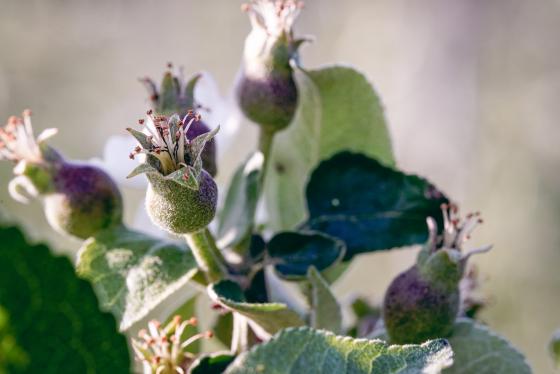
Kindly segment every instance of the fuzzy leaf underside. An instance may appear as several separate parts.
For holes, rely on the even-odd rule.
[[[311,267],[308,272],[307,277],[310,284],[309,300],[310,308],[310,324],[313,328],[327,330],[336,333],[340,333],[342,329],[342,313],[341,308],[335,297],[329,287],[327,282],[315,267]]]
[[[452,352],[448,342],[442,339],[430,341],[420,345],[392,346],[379,340],[354,339],[347,337],[337,336],[331,333],[306,327],[285,329],[266,343],[259,345],[237,357],[235,361],[228,367],[226,374],[243,374],[256,373],[279,374],[297,373],[316,374],[384,374],[397,373],[401,374],[438,373],[451,362]]]
[[[296,312],[288,308],[285,304],[277,303],[251,303],[247,302],[240,287],[234,282],[227,280],[213,284],[208,287],[208,293],[212,299],[231,311],[241,314],[258,325],[269,334],[274,334],[284,328],[295,326],[302,326],[304,323]]]
[[[249,236],[253,227],[255,213],[259,196],[259,181],[262,170],[264,159],[261,152],[257,152],[252,155],[237,169],[230,183],[224,205],[221,211],[219,218],[218,236],[220,245],[222,247],[236,246]]]
[[[374,89],[363,74],[351,67],[337,66],[329,66],[313,70],[296,70],[295,76],[298,89],[299,104],[294,120],[287,129],[276,134],[265,187],[265,195],[272,227],[276,230],[285,230],[292,229],[306,217],[304,195],[305,185],[310,172],[323,160],[342,150],[350,150],[363,153],[376,158],[388,165],[395,165],[389,134],[384,117],[382,106]]]
[[[303,228],[323,232],[346,242],[347,249],[345,260],[352,258],[355,254],[423,243],[427,240],[428,232],[426,221],[427,217],[433,217],[441,229],[443,220],[440,206],[448,201],[444,194],[426,180],[414,175],[409,175],[385,166],[379,162],[364,155],[344,151],[321,163],[313,172],[307,186],[306,193],[309,218]]]
[[[6,343],[5,336],[12,337],[17,356],[13,357],[14,347],[8,353],[8,362],[3,361],[5,345],[0,345],[0,372],[20,373],[128,373],[130,369],[130,362],[126,339],[118,333],[114,317],[110,314],[99,310],[97,299],[91,286],[87,281],[77,278],[72,265],[67,258],[53,256],[45,245],[29,245],[17,228],[0,228],[0,308],[5,320],[9,320],[9,336],[5,334],[0,324],[0,343]]]
[[[529,374],[533,372],[522,354],[516,349],[505,339],[492,331],[485,326],[470,319],[463,318],[457,320],[454,327],[453,335],[448,339],[454,352],[454,364],[443,372],[445,374],[477,374],[481,373],[504,374]]]
[[[453,351],[453,365],[443,371],[444,374],[478,374],[482,373],[503,374],[529,374],[533,372],[522,354],[516,349],[505,339],[492,331],[487,327],[471,319],[465,318],[460,318],[456,320],[452,336],[447,339]],[[381,327],[373,332],[370,337],[378,339],[387,339],[387,334],[385,328]]]
[[[172,243],[151,237],[124,227],[119,227],[112,230],[106,231],[96,237],[87,240],[80,251],[77,266],[78,274],[93,283],[103,309],[111,311],[119,321],[121,330],[125,330],[144,317],[159,304],[184,287],[197,269],[196,262],[189,249],[183,244]]]
[[[339,240],[320,233],[308,232],[283,232],[274,236],[267,245],[267,251],[277,273],[280,277],[290,280],[299,280],[305,278],[310,267],[313,266],[322,271],[337,263],[344,256],[345,250],[345,246],[343,242]]]

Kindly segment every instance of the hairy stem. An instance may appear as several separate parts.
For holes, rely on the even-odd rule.
[[[225,267],[225,262],[215,243],[214,239],[211,233],[206,228],[196,232],[185,235],[188,244],[197,262],[198,266],[205,274],[208,282],[213,283],[225,278],[227,274]]]
[[[264,189],[264,185],[272,148],[275,132],[261,128],[259,135],[259,150],[263,155],[264,160],[263,163],[263,168],[260,176],[259,185],[259,198],[261,197]]]

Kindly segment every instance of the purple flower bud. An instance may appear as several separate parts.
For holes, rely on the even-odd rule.
[[[298,59],[298,48],[302,41],[294,39],[292,27],[298,15],[303,3],[299,1],[285,0],[278,1],[262,0],[254,0],[244,6],[250,17],[252,29],[246,40],[245,45],[241,79],[239,80],[236,90],[238,101],[241,109],[248,118],[270,131],[278,131],[288,126],[294,117],[298,101],[298,91],[294,80],[292,64]]]
[[[27,203],[27,196],[41,196],[44,203],[45,214],[52,227],[61,232],[83,239],[93,236],[100,231],[122,223],[122,199],[119,189],[109,175],[97,167],[85,164],[69,163],[56,151],[45,144],[45,140],[56,133],[56,129],[48,129],[36,138],[34,136],[29,111],[24,111],[23,118],[11,117],[5,127],[0,130],[0,159],[10,160],[16,163],[14,170],[16,176],[9,184],[10,193],[17,200]]]

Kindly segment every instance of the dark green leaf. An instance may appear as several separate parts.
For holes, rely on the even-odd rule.
[[[248,160],[239,167],[232,178],[227,194],[224,205],[219,217],[219,229],[218,227],[219,246],[223,248],[237,245],[248,238],[252,231],[259,194],[259,182],[264,160],[262,153],[256,152],[248,158]]]
[[[205,356],[204,356],[196,360],[192,365],[189,372],[191,374],[219,374],[223,373],[230,364],[235,358],[235,356],[227,352],[220,352]]]
[[[0,228],[0,304],[6,319],[9,319],[9,333],[15,340],[15,344],[24,358],[20,365],[12,359],[5,370],[11,373],[127,373],[131,370],[126,338],[117,332],[115,320],[111,314],[99,311],[98,303],[90,283],[76,277],[73,266],[67,258],[53,256],[45,245],[30,246],[17,228]],[[3,364],[0,350],[0,371]],[[0,327],[0,335],[4,335],[3,331]]]
[[[347,244],[346,260],[360,253],[422,243],[427,240],[428,232],[426,222],[427,217],[434,217],[441,228],[442,222],[441,204],[448,202],[447,198],[431,184],[418,176],[408,175],[383,165],[377,161],[360,154],[341,152],[330,159],[321,163],[312,174],[306,191],[309,219],[304,228],[320,231],[341,239]]]
[[[196,261],[186,245],[160,240],[124,227],[117,227],[87,240],[80,251],[77,266],[79,275],[92,282],[99,298],[103,309],[112,311],[119,321],[121,329],[125,330],[145,316],[155,307],[182,290],[183,294],[187,283],[194,274],[197,268]]]
[[[354,68],[343,66],[329,66],[308,71],[296,70],[296,80],[299,96],[299,104],[294,120],[287,129],[276,134],[265,187],[265,195],[272,225],[275,230],[291,230],[305,218],[305,202],[304,195],[305,185],[310,173],[320,162],[343,150],[350,150],[363,153],[376,158],[389,165],[393,165],[394,161],[390,139],[384,117],[382,106],[374,89],[365,76]]]
[[[244,293],[246,298],[248,302],[257,303],[265,303],[269,301],[267,286],[266,281],[265,273],[264,269],[257,272],[252,278],[249,286]]]
[[[269,242],[267,248],[268,253],[278,275],[286,279],[301,279],[305,277],[310,266],[314,266],[320,271],[326,269],[334,264],[344,256],[345,248],[344,243],[338,240],[320,233],[314,232],[284,232],[276,235]]]
[[[256,346],[248,352],[239,355],[225,373],[230,374],[247,374],[260,373],[283,374],[297,373],[314,374],[385,374],[389,373],[402,374],[439,373],[441,369],[448,366],[451,362],[452,352],[448,342],[442,339],[430,341],[420,345],[391,346],[380,340],[353,339],[348,337],[338,336],[325,331],[302,327],[287,329],[281,332],[266,343]]]
[[[227,309],[238,313],[244,316],[258,325],[268,334],[273,334],[284,328],[294,326],[300,326],[304,324],[298,314],[288,308],[285,304],[277,303],[251,303],[247,302],[242,290],[236,282],[225,280],[208,286],[208,291],[211,298]]]

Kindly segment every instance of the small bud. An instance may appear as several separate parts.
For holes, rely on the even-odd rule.
[[[194,120],[186,133],[187,138],[191,140],[202,134],[207,133],[211,131],[207,124],[203,122],[199,114],[194,113],[195,108],[200,107],[195,101],[194,94],[195,87],[202,75],[198,74],[194,75],[186,84],[183,80],[181,69],[177,75],[172,72],[173,67],[171,63],[168,63],[168,70],[165,74],[159,89],[151,78],[144,78],[140,80],[146,88],[150,97],[152,108],[147,115],[149,116],[153,114],[167,116],[178,114],[180,118],[186,118],[187,122],[194,118]],[[202,153],[203,168],[214,177],[217,173],[216,156],[216,145],[215,139],[211,138],[208,142]],[[139,121],[140,126],[145,124],[145,120],[143,119]]]
[[[297,107],[298,93],[294,79],[292,66],[298,59],[298,49],[301,41],[294,38],[292,28],[301,8],[301,2],[289,0],[274,1],[270,0],[254,0],[244,6],[243,10],[249,14],[252,26],[252,30],[245,41],[242,76],[238,83],[236,90],[239,105],[245,115],[251,120],[270,131],[278,131],[288,126],[293,118]]]

